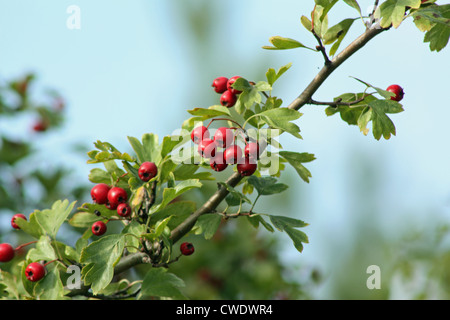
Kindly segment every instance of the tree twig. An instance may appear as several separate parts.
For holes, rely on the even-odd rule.
[[[310,101],[313,95],[334,70],[338,67],[351,56],[365,45],[372,39],[379,34],[386,30],[386,28],[375,28],[371,29],[368,29],[361,35],[346,47],[342,52],[332,59],[330,64],[324,66],[301,94],[295,99],[291,103],[288,107],[290,109],[298,110]]]

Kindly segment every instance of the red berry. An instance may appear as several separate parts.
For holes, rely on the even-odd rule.
[[[46,272],[46,268],[41,264],[37,262],[33,262],[28,265],[25,270],[25,274],[27,279],[32,282],[36,282],[40,280],[45,276]]]
[[[217,93],[222,93],[226,91],[227,90],[227,86],[228,78],[224,77],[219,77],[215,79],[214,79],[212,84],[212,88],[213,86],[215,91]]]
[[[11,220],[11,226],[15,229],[20,229],[20,227],[15,223],[15,219],[17,218],[21,218],[22,219],[27,220],[26,216],[20,213],[18,213],[14,215],[13,216]]]
[[[142,181],[146,182],[153,178],[157,175],[158,170],[156,165],[152,162],[143,162],[140,166],[138,172],[138,174],[140,178]]]
[[[0,262],[8,262],[14,258],[15,252],[14,248],[9,244],[7,243],[1,243],[0,246]]]
[[[92,228],[91,229],[93,234],[97,236],[101,236],[102,235],[107,231],[107,227],[105,223],[102,221],[97,221],[92,224]]]
[[[397,102],[402,100],[404,96],[404,93],[403,88],[398,85],[394,84],[395,85],[391,85],[385,90],[395,94],[396,95],[389,98],[392,100],[397,101]]]
[[[221,105],[229,108],[235,105],[235,104],[237,100],[236,94],[232,92],[229,90],[228,90],[221,94],[220,101]]]
[[[232,130],[232,129],[225,127],[221,127],[216,130],[216,131],[214,135],[214,140],[219,147],[225,148],[230,145],[231,145],[234,139],[234,134]]]
[[[216,155],[212,158],[210,160],[210,165],[212,169],[218,172],[222,171],[226,169],[228,165],[225,160],[223,152],[216,152]]]
[[[249,159],[247,157],[244,162],[245,163],[239,163],[237,166],[237,171],[243,176],[249,176],[253,174],[256,170],[258,165]]]
[[[228,80],[227,85],[227,89],[233,93],[234,94],[240,94],[242,91],[237,90],[232,87],[232,86],[237,79],[242,77],[238,76],[235,76],[233,77],[232,77]]]
[[[33,130],[37,132],[43,132],[47,130],[48,128],[48,123],[45,121],[41,119],[41,120],[36,121],[34,125],[33,126]]]
[[[185,242],[180,245],[180,250],[182,254],[187,256],[193,254],[195,250],[194,251],[194,247],[192,243]]]
[[[211,158],[215,156],[217,146],[214,140],[210,139],[205,139],[201,141],[201,142],[198,146],[198,151],[201,156],[205,158]]]
[[[98,204],[106,204],[108,199],[107,196],[110,189],[110,188],[107,184],[103,183],[98,183],[100,184],[97,184],[92,188],[90,193],[93,201],[94,202]]]
[[[244,149],[244,155],[246,158],[255,159],[259,159],[260,154],[260,150],[259,143],[255,142],[251,142],[247,144],[246,145]]]
[[[117,210],[118,215],[124,217],[128,217],[131,213],[131,207],[126,203],[122,203],[118,205]]]
[[[225,162],[228,164],[236,164],[241,161],[242,155],[242,149],[237,145],[231,145],[225,149],[224,154]]]
[[[195,144],[199,144],[203,139],[208,139],[210,136],[210,134],[208,130],[205,126],[199,126],[195,128],[194,128],[191,133],[191,139]]]
[[[109,191],[107,196],[108,200],[106,204],[109,209],[113,210],[117,209],[117,206],[121,203],[125,203],[128,199],[127,192],[123,189],[119,187],[114,187],[109,190]]]

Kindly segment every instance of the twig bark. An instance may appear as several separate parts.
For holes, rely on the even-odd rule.
[[[311,101],[313,95],[333,71],[337,68],[351,56],[369,42],[373,38],[387,29],[383,28],[375,28],[373,29],[368,29],[360,36],[356,39],[350,44],[339,54],[331,60],[330,64],[325,64],[324,66],[301,94],[295,99],[291,103],[287,108],[298,110],[310,101]]]

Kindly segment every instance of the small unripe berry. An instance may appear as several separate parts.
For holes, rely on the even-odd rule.
[[[13,216],[11,220],[11,226],[15,229],[20,229],[20,227],[16,224],[16,220],[17,218],[27,220],[26,216],[20,213],[18,213],[14,215]]]
[[[194,251],[194,247],[192,243],[185,242],[180,245],[180,250],[182,254],[187,256],[193,254],[195,250]]]
[[[92,224],[92,228],[91,229],[93,234],[97,236],[101,236],[102,235],[107,231],[107,227],[105,223],[102,221],[97,221]]]
[[[232,92],[229,90],[228,90],[221,94],[220,101],[221,105],[226,107],[229,108],[230,108],[235,105],[235,104],[237,100],[236,94]]]
[[[202,140],[211,138],[210,137],[210,134],[208,130],[205,126],[199,126],[195,128],[194,128],[191,133],[191,139],[195,144],[199,144]]]
[[[394,84],[395,85],[391,85],[385,90],[395,94],[395,96],[391,96],[390,99],[398,102],[402,100],[404,96],[404,91],[402,87],[398,85]]]
[[[152,162],[143,162],[140,166],[138,172],[138,174],[141,180],[145,182],[149,181],[157,175],[158,171],[156,164]]]
[[[7,262],[11,261],[14,257],[15,253],[15,250],[10,244],[6,243],[1,243],[0,246],[0,262]]]
[[[224,77],[219,77],[215,79],[214,79],[212,84],[212,88],[213,86],[215,91],[217,93],[222,93],[226,91],[227,89],[228,78]]]
[[[27,266],[25,270],[25,274],[27,279],[32,282],[36,282],[40,280],[45,276],[46,272],[46,268],[41,264],[37,262],[32,262]]]
[[[111,187],[104,183],[99,183],[94,186],[91,190],[90,194],[92,199],[94,203],[101,204],[106,204],[108,192],[109,192]]]

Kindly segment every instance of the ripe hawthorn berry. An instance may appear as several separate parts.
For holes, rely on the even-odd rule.
[[[226,169],[228,165],[225,160],[224,155],[224,153],[220,151],[218,151],[213,158],[210,159],[210,165],[212,169],[218,172],[222,171]]]
[[[94,203],[101,204],[106,204],[108,200],[107,196],[109,191],[110,191],[110,186],[104,183],[99,183],[94,186],[91,190],[90,194],[92,199]]]
[[[33,126],[33,130],[36,132],[43,132],[47,130],[48,128],[48,123],[46,121],[42,120],[39,120],[35,122]]]
[[[250,142],[248,143],[247,143],[244,149],[244,156],[247,158],[255,159],[259,159],[260,154],[260,150],[259,143],[257,142]]]
[[[237,164],[242,158],[242,150],[239,146],[234,144],[226,148],[224,152],[225,163],[230,164]]]
[[[229,90],[228,90],[221,94],[220,101],[221,105],[226,107],[229,108],[230,108],[235,105],[235,104],[237,100],[236,94]]]
[[[26,216],[20,213],[18,213],[14,215],[13,216],[11,220],[11,226],[15,229],[20,229],[20,228],[16,223],[16,219],[18,218],[22,219],[27,220]]]
[[[106,204],[107,207],[112,210],[116,210],[118,206],[120,203],[124,203],[128,200],[128,196],[126,191],[122,188],[118,187],[114,187],[109,190],[107,197],[108,200]]]
[[[140,179],[145,182],[149,181],[157,175],[158,171],[156,164],[152,162],[148,162],[147,160],[147,162],[143,162],[140,166],[138,170],[138,174]]]
[[[91,229],[93,234],[97,236],[101,236],[102,235],[107,231],[107,227],[105,223],[102,221],[97,221],[93,223]]]
[[[10,244],[6,243],[1,243],[0,246],[0,262],[7,262],[11,261],[14,257],[15,253],[15,250]]]
[[[234,76],[230,78],[227,83],[227,90],[232,91],[230,92],[236,95],[241,93],[242,91],[237,90],[232,87],[232,86],[238,78],[241,78],[241,76]]]
[[[388,86],[389,87],[385,90],[395,94],[395,96],[391,96],[390,99],[398,102],[402,100],[404,96],[404,91],[402,87],[396,84],[395,84]]]
[[[202,140],[211,138],[210,137],[209,129],[204,126],[199,126],[195,128],[194,128],[191,133],[191,139],[195,144],[199,144]]]
[[[25,275],[28,280],[32,282],[36,282],[40,280],[45,276],[46,272],[46,268],[40,263],[36,262],[32,262],[26,267],[25,271]]]
[[[249,159],[250,158],[245,158],[245,159],[244,163],[239,163],[237,166],[237,171],[243,176],[250,176],[255,172],[257,168],[257,164]]]
[[[228,78],[221,76],[223,77],[217,77],[217,78],[213,80],[212,87],[214,87],[215,92],[218,93],[222,93],[226,91],[227,89]]]
[[[131,212],[131,207],[126,203],[122,203],[118,205],[117,210],[118,215],[122,217],[126,217],[130,216]]]
[[[217,146],[214,140],[210,139],[203,139],[198,146],[198,151],[201,156],[205,158],[211,158],[215,156]]]
[[[190,255],[195,252],[193,244],[188,242],[185,242],[180,245],[180,250],[182,254],[186,256]]]
[[[214,135],[214,140],[219,147],[225,148],[230,145],[231,145],[234,139],[234,133],[232,129],[225,127],[221,127],[216,130],[216,131]]]

